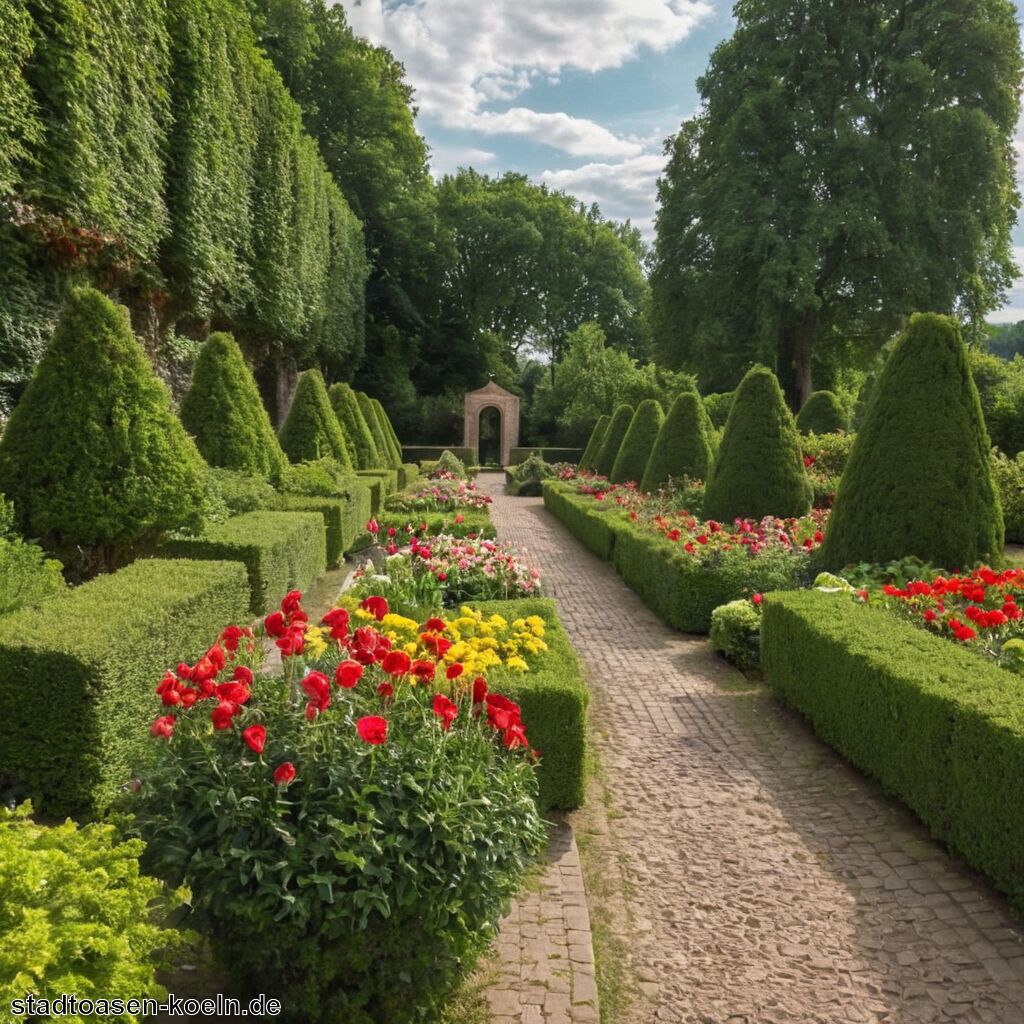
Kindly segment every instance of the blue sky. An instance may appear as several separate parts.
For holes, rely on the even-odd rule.
[[[435,175],[470,165],[485,173],[524,172],[590,202],[597,202],[606,216],[631,220],[652,238],[656,182],[664,163],[663,142],[697,106],[696,78],[703,72],[713,47],[732,32],[731,0],[342,0],[355,30],[389,47],[404,64],[420,110],[418,125],[430,145]],[[1024,320],[1024,277],[992,320]],[[1014,231],[1017,261],[1024,270],[1024,222]],[[1018,130],[1018,152],[1024,158],[1024,124]],[[1024,0],[1015,0],[1019,17],[1024,17]]]

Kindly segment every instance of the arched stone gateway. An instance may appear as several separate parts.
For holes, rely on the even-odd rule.
[[[481,419],[484,412],[492,409],[498,414],[499,420],[496,434],[499,465],[508,466],[511,456],[511,449],[519,445],[519,432],[520,399],[497,385],[492,379],[484,387],[465,395],[464,446],[472,448],[477,454],[477,462],[481,457]]]

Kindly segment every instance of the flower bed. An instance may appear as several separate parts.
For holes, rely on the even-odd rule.
[[[262,625],[282,652],[283,670],[273,677],[258,673],[259,637],[234,626],[195,664],[169,669],[157,688],[163,708],[150,727],[157,742],[166,742],[157,766],[144,778],[136,807],[150,865],[171,882],[190,885],[193,907],[224,962],[249,989],[274,991],[294,1016],[313,1021],[343,1020],[350,1024],[396,1024],[431,1020],[464,973],[488,945],[503,911],[543,841],[530,741],[520,708],[503,690],[502,671],[529,673],[542,651],[547,625],[531,615],[520,623],[479,608],[421,622],[393,613],[381,596],[369,595],[354,612],[337,607],[311,627],[294,592]]]
[[[970,642],[954,642],[895,617],[890,610],[865,605],[842,594],[808,591],[765,595],[761,647],[763,671],[776,694],[808,717],[819,735],[911,807],[936,835],[1024,907],[1024,695],[1024,679],[973,653]]]
[[[408,491],[390,498],[386,505],[387,511],[401,513],[411,516],[427,512],[486,511],[492,503],[492,497],[479,490],[475,482],[451,477],[429,480],[414,491]]]

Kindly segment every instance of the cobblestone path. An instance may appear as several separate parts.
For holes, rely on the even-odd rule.
[[[802,721],[712,654],[705,640],[677,633],[658,622],[609,567],[592,556],[544,509],[541,499],[506,497],[499,476],[486,476],[480,482],[495,498],[492,512],[501,537],[528,549],[585,663],[594,700],[593,736],[612,803],[607,840],[624,875],[621,892],[631,923],[632,972],[642,997],[623,1024],[812,1024],[967,1022],[976,1024],[1024,1024],[1024,929],[986,882],[946,854],[916,820],[815,738]]]

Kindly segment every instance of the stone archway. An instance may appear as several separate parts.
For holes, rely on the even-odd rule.
[[[519,434],[520,401],[518,397],[505,390],[492,380],[482,388],[465,395],[464,446],[473,449],[479,463],[480,423],[481,412],[489,408],[496,409],[500,417],[500,464],[507,467],[511,458],[511,449],[518,446]]]

